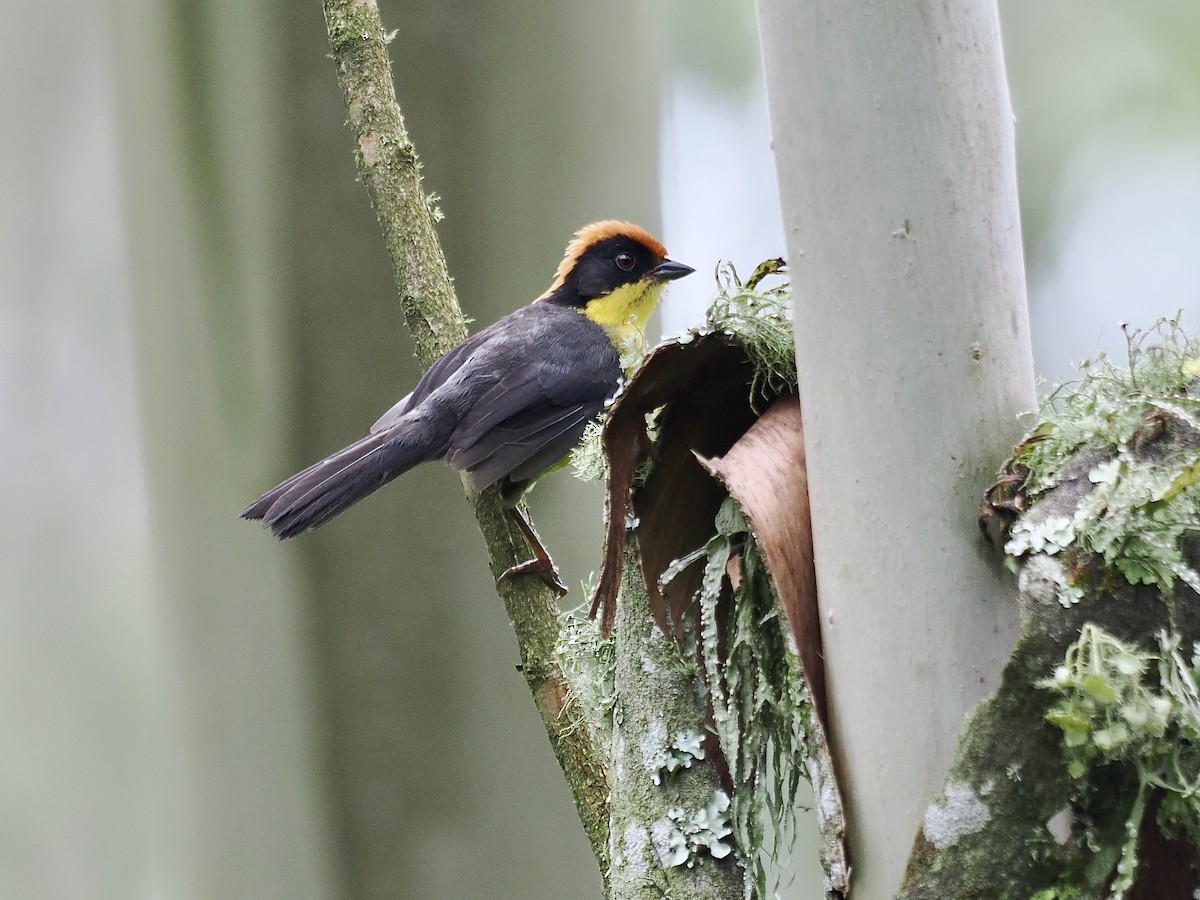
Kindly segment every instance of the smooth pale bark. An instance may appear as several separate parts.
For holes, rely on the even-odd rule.
[[[1016,636],[1013,582],[983,547],[975,522],[980,496],[1021,430],[1017,418],[1034,400],[1013,153],[1013,127],[994,3],[881,2],[869,6],[760,0],[759,9],[773,136],[795,302],[796,335],[834,748],[845,790],[854,896],[870,900],[894,895],[924,809],[941,782],[965,713],[991,689]]]

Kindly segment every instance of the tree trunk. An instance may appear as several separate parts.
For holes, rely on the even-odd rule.
[[[991,690],[1014,640],[1016,616],[1012,579],[983,548],[974,522],[980,497],[1020,431],[1016,416],[1034,403],[1013,153],[1013,132],[995,4],[879,3],[866,8],[826,2],[796,4],[759,0],[759,13],[780,192],[792,274],[798,360],[834,751],[846,795],[854,896],[870,900],[894,895],[923,812],[942,779],[965,713]]]
[[[283,431],[279,398],[287,383],[280,329],[285,265],[276,237],[283,206],[278,188],[284,116],[278,103],[275,6],[264,3],[172,4],[119,0],[111,5],[128,222],[128,246],[144,447],[160,610],[170,640],[163,655],[177,743],[166,752],[169,788],[163,796],[162,893],[184,898],[289,896],[304,899],[334,896],[310,727],[304,627],[295,598],[297,559],[238,523],[237,512],[279,473],[280,445],[263,437]]]

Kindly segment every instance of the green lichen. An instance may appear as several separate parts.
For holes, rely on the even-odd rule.
[[[682,807],[674,807],[668,810],[668,816],[674,827],[667,839],[668,851],[663,861],[666,867],[684,866],[690,868],[702,862],[706,855],[718,860],[726,857],[735,849],[726,839],[731,835],[730,818],[731,799],[724,791],[717,789],[706,805],[690,812]]]
[[[717,533],[705,546],[674,561],[660,579],[664,585],[689,566],[702,561],[705,569],[692,611],[701,636],[701,655],[715,732],[734,786],[730,814],[733,843],[746,869],[755,897],[768,897],[768,864],[778,858],[782,843],[793,836],[795,800],[801,780],[807,777],[804,762],[807,752],[801,725],[810,699],[793,653],[788,650],[786,629],[751,527],[736,501],[728,497],[716,516]],[[719,603],[728,583],[727,568],[732,558],[739,558],[740,578],[727,614]],[[774,824],[776,845],[765,848],[766,821]]]
[[[1137,792],[1126,821],[1110,897],[1120,900],[1131,887],[1137,870],[1139,829],[1152,791],[1164,792],[1157,819],[1159,826],[1167,836],[1184,833],[1192,843],[1200,843],[1200,689],[1200,646],[1192,646],[1190,658],[1184,659],[1178,635],[1159,633],[1157,651],[1151,652],[1117,638],[1092,623],[1086,623],[1053,676],[1039,685],[1058,694],[1060,700],[1046,713],[1046,719],[1061,730],[1068,771],[1077,784],[1080,796],[1087,791],[1090,778],[1099,767],[1115,764],[1132,768],[1137,776]]]
[[[327,30],[332,48],[336,51],[340,51],[359,41],[369,40],[374,35],[378,34],[388,42],[377,19],[369,15],[356,15],[352,9],[339,9],[337,16],[327,19]]]
[[[1184,559],[1183,542],[1200,533],[1200,464],[1193,444],[1162,440],[1168,432],[1200,432],[1200,398],[1194,397],[1200,368],[1200,341],[1185,334],[1177,317],[1160,319],[1149,332],[1127,328],[1128,363],[1120,366],[1104,356],[1082,364],[1080,381],[1057,389],[1043,404],[1036,427],[1018,449],[1012,465],[1027,471],[1025,493],[1029,502],[1079,473],[1079,459],[1093,460],[1085,475],[1095,486],[1077,506],[1072,516],[1042,519],[1027,516],[1016,524],[1005,549],[1014,558],[1032,552],[1055,553],[1068,548],[1098,555],[1130,583],[1156,585],[1168,593],[1177,580],[1200,592],[1200,574]],[[1067,606],[1083,595],[1079,585],[1066,580],[1060,600]]]
[[[588,423],[580,440],[570,455],[573,475],[583,481],[588,482],[602,481],[606,475],[607,467],[602,444],[603,423],[598,419]]]
[[[607,473],[607,461],[603,447],[603,419],[597,419],[587,425],[581,439],[572,452],[570,458],[573,474],[581,480],[587,482],[602,481]],[[635,487],[641,487],[646,481],[653,467],[653,459],[647,459],[638,467],[633,476],[632,482]],[[658,439],[657,419],[661,409],[646,415],[647,437],[652,444],[656,444]]]
[[[694,763],[705,758],[705,752],[703,744],[704,737],[699,731],[689,730],[680,733],[653,761],[654,771],[652,778],[655,785],[661,784],[663,780],[679,770],[691,768]]]

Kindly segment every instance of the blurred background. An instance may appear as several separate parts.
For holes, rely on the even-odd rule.
[[[521,676],[511,631],[493,591],[471,513],[453,473],[435,465],[416,471],[324,530],[281,546],[236,514],[265,488],[358,435],[417,379],[381,240],[355,173],[319,5],[243,0],[48,0],[9,8],[0,41],[0,531],[0,898],[597,898],[601,883]],[[485,324],[543,291],[572,230],[598,217],[632,218],[661,233],[674,256],[700,270],[671,291],[661,327],[672,334],[699,320],[719,257],[745,270],[782,251],[752,3],[744,1],[575,3],[383,1],[402,108],[445,216],[440,232],[466,313]],[[1039,370],[1050,381],[1071,377],[1073,361],[1124,344],[1116,324],[1195,308],[1200,291],[1200,12],[1191,0],[1130,5],[1112,0],[1004,0],[1002,16],[1014,100],[1031,309]],[[534,514],[579,601],[599,554],[600,490],[560,474],[533,494]],[[804,831],[786,897],[807,896],[815,859]]]

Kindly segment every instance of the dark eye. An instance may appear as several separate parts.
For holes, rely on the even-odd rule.
[[[615,258],[615,262],[618,267],[624,271],[630,271],[636,262],[633,255],[626,252],[621,252]]]

